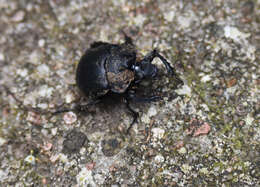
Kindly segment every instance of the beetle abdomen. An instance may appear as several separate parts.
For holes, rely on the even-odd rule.
[[[106,57],[103,56],[107,54],[100,54],[100,51],[95,49],[89,49],[84,55],[81,59],[78,65],[76,75],[76,82],[81,91],[85,94],[88,95],[92,93],[99,95],[102,95],[105,92],[107,92],[108,86],[108,80],[107,82],[105,67]],[[99,92],[103,92],[101,93],[99,94]]]

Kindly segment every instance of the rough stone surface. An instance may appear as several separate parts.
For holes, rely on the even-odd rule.
[[[260,128],[259,124],[260,114],[260,0],[196,0],[129,1],[123,0],[73,0],[69,1],[55,0],[0,0],[0,151],[0,186],[177,186],[260,186]],[[132,104],[140,115],[138,125],[134,125],[129,135],[124,134],[132,119],[122,103],[101,104],[90,108],[88,113],[77,113],[75,118],[68,118],[69,124],[63,118],[64,114],[54,115],[25,110],[31,107],[52,111],[58,108],[72,106],[81,97],[75,83],[75,70],[80,57],[92,42],[100,40],[115,43],[123,42],[123,36],[119,33],[122,29],[133,38],[141,57],[154,48],[158,48],[174,67],[186,84],[176,91],[174,79],[163,75],[149,86],[167,96],[162,101],[151,104]],[[65,140],[69,132],[74,132],[75,139]],[[154,62],[160,67],[160,74],[165,71],[157,58]],[[20,103],[3,86],[7,86]]]

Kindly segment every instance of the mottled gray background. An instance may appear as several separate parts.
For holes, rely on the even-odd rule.
[[[119,0],[75,0],[71,1],[59,0],[0,0],[0,186],[163,186],[260,186],[260,129],[259,125],[260,93],[259,65],[260,45],[260,0],[194,0],[165,0],[159,1],[153,0],[135,1]],[[174,79],[162,75],[166,73],[159,59],[152,61],[161,69],[161,76],[143,91],[150,92],[151,88],[167,95],[162,101],[156,103],[132,105],[140,116],[138,122],[127,136],[123,133],[132,119],[123,104],[106,103],[91,107],[87,113],[72,112],[53,116],[40,114],[33,110],[27,111],[25,107],[35,107],[50,111],[63,106],[69,107],[78,102],[80,95],[75,83],[75,70],[80,57],[93,41],[101,40],[113,43],[124,42],[120,29],[133,38],[141,57],[154,48],[158,48],[172,65],[185,84],[174,90]]]

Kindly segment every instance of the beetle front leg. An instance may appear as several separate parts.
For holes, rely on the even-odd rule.
[[[145,56],[144,59],[141,60],[141,66],[144,66],[140,69],[143,69],[143,72],[148,72],[150,72],[146,70],[151,69],[156,69],[152,63],[151,63],[155,57],[158,57],[163,63],[168,73],[175,78],[175,81],[179,84],[183,85],[183,81],[179,78],[174,69],[166,59],[155,49],[154,50]],[[147,75],[144,73],[144,77]],[[153,75],[152,77],[154,77]]]
[[[142,62],[147,63],[151,63],[155,57],[158,57],[163,63],[165,67],[169,74],[174,75],[175,75],[175,71],[174,70],[164,57],[155,49],[154,50],[146,55],[142,61]]]

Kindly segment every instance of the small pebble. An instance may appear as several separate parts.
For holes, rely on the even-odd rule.
[[[16,12],[16,14],[10,19],[14,22],[20,22],[24,19],[25,15],[25,12],[23,11],[20,11]]]
[[[49,75],[50,71],[49,67],[45,64],[42,64],[37,67],[38,74],[42,77],[50,76]]]
[[[156,163],[161,163],[165,161],[165,158],[161,155],[157,155],[157,157],[156,155],[154,159]]]
[[[35,157],[32,155],[27,156],[24,160],[26,162],[33,165],[35,164]]]
[[[196,130],[193,135],[195,137],[201,135],[203,135],[208,134],[211,129],[210,125],[207,123],[205,123],[197,129]]]
[[[181,154],[186,154],[187,152],[186,148],[184,147],[182,147],[177,151]]]
[[[151,106],[148,111],[148,116],[151,117],[156,115],[157,114],[157,110],[156,110],[155,106]]]
[[[38,46],[40,47],[44,47],[45,43],[45,40],[44,39],[40,39],[38,42]]]
[[[5,59],[5,57],[3,53],[0,53],[0,61],[4,61]]]
[[[27,117],[26,120],[34,124],[39,125],[41,124],[42,120],[40,115],[34,112],[29,112]]]
[[[52,128],[51,131],[51,133],[54,137],[57,133],[57,128]]]
[[[69,125],[73,123],[77,120],[77,117],[75,113],[71,112],[69,112],[65,113],[65,115],[63,117],[63,121],[64,119],[65,123]]]
[[[5,141],[7,140],[1,137],[0,138],[0,146],[4,145],[7,141]]]
[[[154,138],[159,139],[163,138],[165,131],[164,129],[158,128],[153,128],[152,130],[153,136]]]

